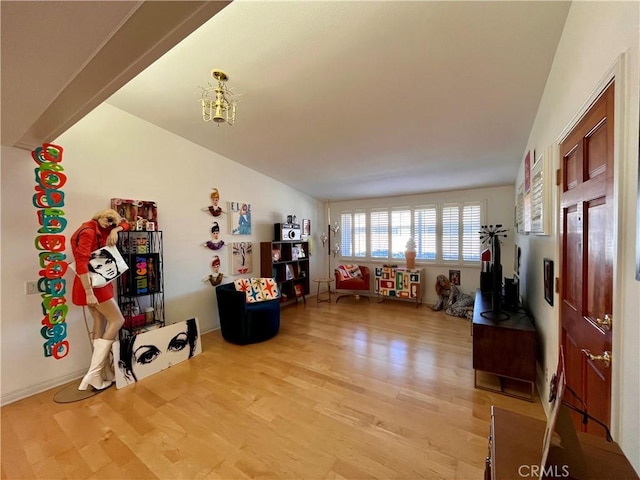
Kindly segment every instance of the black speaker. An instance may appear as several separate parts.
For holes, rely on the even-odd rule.
[[[481,272],[480,275],[480,285],[481,293],[486,294],[491,293],[492,289],[492,273],[490,272]]]
[[[505,277],[504,296],[504,301],[506,306],[511,307],[517,307],[519,303],[519,288],[518,282],[514,279]]]

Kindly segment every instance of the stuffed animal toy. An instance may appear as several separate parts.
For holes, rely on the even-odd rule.
[[[438,295],[438,302],[431,308],[436,311],[444,309],[447,315],[465,318],[473,320],[473,311],[474,299],[469,295],[464,293],[455,285],[451,284],[449,280],[443,275],[438,275],[435,288]]]
[[[450,291],[451,286],[449,280],[443,275],[438,275],[435,286],[435,290],[438,296],[438,300],[436,304],[431,307],[433,311],[439,311],[443,309],[444,305],[448,302]]]
[[[469,295],[463,292],[455,285],[451,285],[449,297],[447,302],[445,305],[445,314],[465,318],[469,320],[473,320],[473,313],[474,299]]]

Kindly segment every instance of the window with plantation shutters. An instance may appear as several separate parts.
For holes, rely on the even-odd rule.
[[[478,233],[484,217],[485,203],[483,201],[426,205],[399,208],[377,208],[366,211],[341,212],[341,238],[340,252],[342,257],[387,261],[399,264],[403,260],[407,241],[411,236],[415,240],[417,253],[416,260],[428,263],[469,264],[479,263],[481,247]]]
[[[370,212],[370,258],[389,259],[389,212],[386,210],[375,210]]]
[[[357,212],[355,213],[342,213],[340,225],[341,238],[340,251],[342,257],[353,257],[362,258],[367,256],[366,238],[367,234],[366,225],[366,212]]]
[[[356,257],[363,258],[367,256],[367,250],[366,239],[367,235],[366,214],[365,212],[358,212],[353,215],[353,256]]]
[[[447,261],[459,261],[459,247],[460,243],[459,234],[459,229],[460,207],[457,205],[447,205],[442,208],[442,219],[441,217],[442,231],[441,245],[442,255],[442,260]]]
[[[465,262],[480,262],[480,249],[481,245],[479,237],[479,233],[481,226],[481,209],[480,204],[465,204],[463,207],[462,222],[462,260]]]
[[[411,220],[411,209],[402,210],[392,210],[391,215],[391,236],[392,258],[397,259],[403,259],[406,245],[407,242],[412,235]]]
[[[416,260],[436,260],[437,250],[436,251],[437,239],[437,211],[435,206],[417,207],[414,211],[414,237],[417,253]]]
[[[352,219],[352,215],[343,213],[341,216],[341,227],[339,231],[341,232],[341,245],[340,243],[341,251],[341,256],[345,257],[349,257],[353,255],[353,235],[352,228],[353,224]]]

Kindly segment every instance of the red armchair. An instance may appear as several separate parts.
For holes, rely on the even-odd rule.
[[[336,300],[336,304],[342,297],[351,296],[358,300],[361,296],[358,292],[370,292],[370,271],[368,267],[355,265],[338,265],[334,271],[336,290],[339,295]],[[340,295],[338,290],[349,290],[353,293],[344,294]],[[369,297],[366,295],[362,297],[370,301]]]

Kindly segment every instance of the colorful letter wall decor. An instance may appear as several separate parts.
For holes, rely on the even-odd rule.
[[[45,341],[43,345],[44,356],[62,360],[69,352],[69,344],[66,339],[67,335],[66,317],[68,309],[65,296],[66,290],[66,281],[63,277],[68,267],[65,251],[66,240],[63,233],[67,225],[67,220],[64,216],[64,193],[61,189],[67,181],[62,165],[63,148],[57,145],[46,143],[32,151],[32,157],[37,165],[35,171],[35,193],[33,197],[33,206],[38,209],[37,214],[39,226],[35,240],[35,247],[39,252],[40,277],[37,284],[38,290],[41,294],[43,315],[40,332]]]

